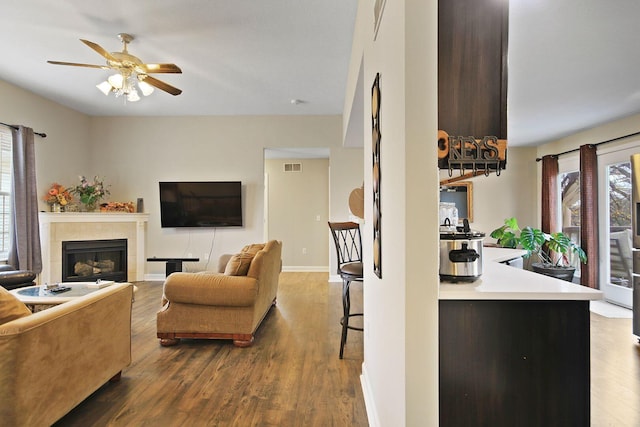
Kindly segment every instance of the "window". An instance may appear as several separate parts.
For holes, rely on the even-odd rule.
[[[7,260],[9,249],[9,243],[11,215],[12,163],[12,136],[10,130],[4,127],[0,126],[0,260]]]
[[[558,165],[559,173],[558,179],[559,191],[559,215],[561,230],[570,237],[572,241],[580,245],[581,224],[580,219],[581,212],[579,158],[579,156],[576,155],[559,159]],[[576,268],[575,276],[579,278],[581,264],[578,256],[572,253],[568,255],[569,264]]]
[[[561,200],[561,217],[562,231],[570,237],[575,243],[580,244],[580,209],[581,205],[580,192],[580,173],[576,171],[560,174]],[[580,270],[580,263],[579,259],[574,253],[568,255],[570,264]]]

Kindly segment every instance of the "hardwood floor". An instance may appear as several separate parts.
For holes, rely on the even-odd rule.
[[[184,340],[176,347],[161,347],[156,337],[155,314],[159,308],[162,289],[162,282],[139,282],[133,309],[132,332],[132,365],[124,370],[120,382],[106,384],[59,421],[56,426],[319,426],[368,426],[360,379],[362,361],[362,332],[349,332],[343,361],[338,358],[340,338],[341,284],[327,282],[327,273],[281,273],[277,305],[271,310],[258,330],[252,347],[242,349],[234,347],[231,341],[207,340]],[[352,307],[362,309],[361,286],[353,286],[352,291]]]
[[[632,335],[632,320],[608,318],[592,313],[591,318],[591,425],[599,427],[604,426],[640,426],[640,345],[637,338]]]
[[[338,358],[340,336],[341,284],[327,282],[327,273],[282,273],[277,306],[269,313],[258,332],[253,346],[245,349],[235,348],[231,341],[183,340],[177,347],[161,348],[155,335],[155,314],[159,307],[162,282],[139,282],[133,310],[132,365],[124,370],[120,382],[106,384],[58,422],[56,426],[336,426],[364,426],[368,424],[359,378],[362,364],[362,333],[350,331],[343,361]],[[640,344],[632,335],[630,319],[610,319],[591,313],[591,426],[640,426]],[[352,305],[355,312],[362,308],[361,283],[352,285]]]

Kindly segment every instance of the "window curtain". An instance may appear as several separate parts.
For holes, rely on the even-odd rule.
[[[36,185],[35,152],[34,145],[34,134],[33,129],[19,125],[16,129],[12,129],[13,176],[11,202],[12,221],[8,261],[15,269],[30,270],[38,275],[42,270],[42,266],[38,214],[38,199]]]
[[[558,172],[558,158],[554,155],[547,155],[542,157],[542,163],[541,216],[541,228],[543,232],[550,233],[558,231],[558,192],[557,188]]]
[[[581,266],[581,285],[598,289],[598,207],[597,150],[595,145],[584,145],[580,147],[580,177],[581,183],[580,187],[581,205],[580,213],[581,237],[581,246],[587,254],[587,264]]]

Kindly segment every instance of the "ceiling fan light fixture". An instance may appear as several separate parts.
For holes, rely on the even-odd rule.
[[[123,83],[125,79],[124,79],[122,74],[118,73],[119,74],[114,74],[108,77],[107,81],[110,83],[113,88],[118,89],[122,89],[123,87]]]
[[[130,102],[136,102],[140,100],[141,99],[136,89],[134,87],[127,95],[127,101]]]
[[[113,87],[108,81],[104,81],[99,84],[95,86],[106,96],[107,96],[113,91]]]
[[[152,86],[147,83],[143,81],[138,81],[138,86],[140,90],[144,96],[148,96],[152,94],[154,90],[153,86]]]
[[[49,63],[57,65],[75,66],[111,70],[116,73],[109,76],[106,81],[99,83],[96,87],[107,96],[111,93],[116,97],[124,96],[125,101],[135,102],[141,99],[140,92],[145,96],[151,95],[156,88],[174,96],[182,94],[181,90],[163,81],[149,75],[149,73],[183,73],[177,65],[170,63],[144,63],[138,58],[128,52],[127,45],[135,38],[129,34],[121,33],[117,35],[123,44],[122,52],[109,52],[99,45],[88,40],[80,39],[83,43],[106,59],[106,65],[87,64],[57,61],[46,61]]]

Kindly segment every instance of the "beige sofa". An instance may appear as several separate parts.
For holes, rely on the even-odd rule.
[[[172,273],[165,281],[161,309],[157,314],[157,336],[164,347],[177,344],[181,338],[232,339],[237,347],[246,347],[252,344],[255,332],[271,307],[275,305],[281,264],[282,242],[273,240],[263,244],[248,245],[226,263],[224,272]]]
[[[85,296],[33,314],[20,314],[0,326],[0,424],[8,426],[50,426],[108,381],[120,379],[121,370],[131,364],[131,307],[134,287],[130,284],[115,284]]]

